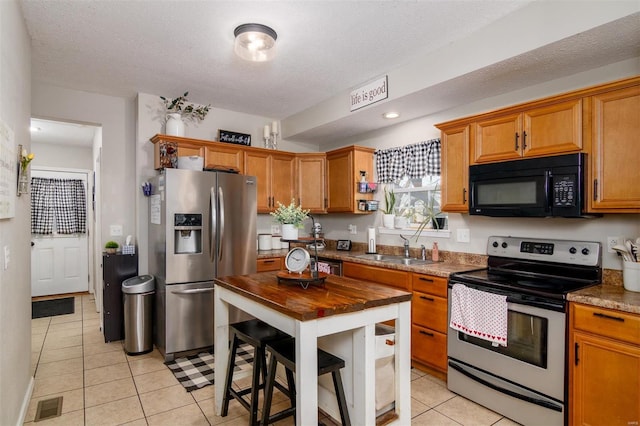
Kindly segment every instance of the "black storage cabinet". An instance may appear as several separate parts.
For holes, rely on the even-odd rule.
[[[122,283],[127,279],[138,275],[138,261],[137,254],[105,254],[103,256],[103,332],[106,342],[116,341],[124,339],[124,314],[122,288]]]

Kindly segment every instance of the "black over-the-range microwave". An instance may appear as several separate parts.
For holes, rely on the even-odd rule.
[[[502,217],[590,217],[584,213],[585,193],[584,181],[586,156],[584,153],[562,155],[470,166],[469,173],[470,204],[469,214]]]

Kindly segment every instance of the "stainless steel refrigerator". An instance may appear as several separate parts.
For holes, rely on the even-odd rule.
[[[173,360],[175,354],[213,346],[213,278],[221,276],[255,273],[257,260],[256,233],[257,208],[256,199],[256,177],[238,174],[174,169],[166,169],[161,175],[151,180],[153,191],[150,197],[149,238],[149,272],[156,277],[154,342],[166,360]]]

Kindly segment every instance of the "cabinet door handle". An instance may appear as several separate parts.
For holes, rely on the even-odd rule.
[[[328,199],[326,198],[324,198],[324,208],[327,209],[328,207]]]
[[[420,330],[419,333],[425,335],[430,336],[428,337],[433,337],[434,335],[433,333],[422,330]]]
[[[593,188],[593,201],[597,201],[598,197],[598,180],[596,179],[594,179]]]
[[[432,283],[435,281],[432,279],[423,277],[419,277],[419,280],[428,282]]]
[[[273,263],[276,261],[274,260],[263,260],[262,262],[266,264]]]
[[[523,151],[526,150],[526,135],[527,137],[526,131],[523,131]]]
[[[577,366],[579,363],[579,344],[576,342],[574,345],[574,364]]]
[[[466,194],[467,192],[466,188],[464,188],[462,189],[463,193],[463,204],[466,204],[467,202]]]
[[[436,300],[430,297],[424,296],[420,296],[420,299],[422,299],[432,302]]]
[[[598,312],[596,312],[592,315],[600,318],[612,320],[620,322],[624,322],[624,318],[610,315]]]
[[[519,135],[516,131],[515,136],[515,151],[519,151],[519,145],[518,141],[519,139]]]

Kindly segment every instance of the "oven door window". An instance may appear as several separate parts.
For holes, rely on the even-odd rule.
[[[542,368],[547,368],[547,341],[548,319],[515,311],[508,310],[507,346],[492,346],[491,342],[468,335],[461,332],[458,333],[458,338],[463,341]]]

